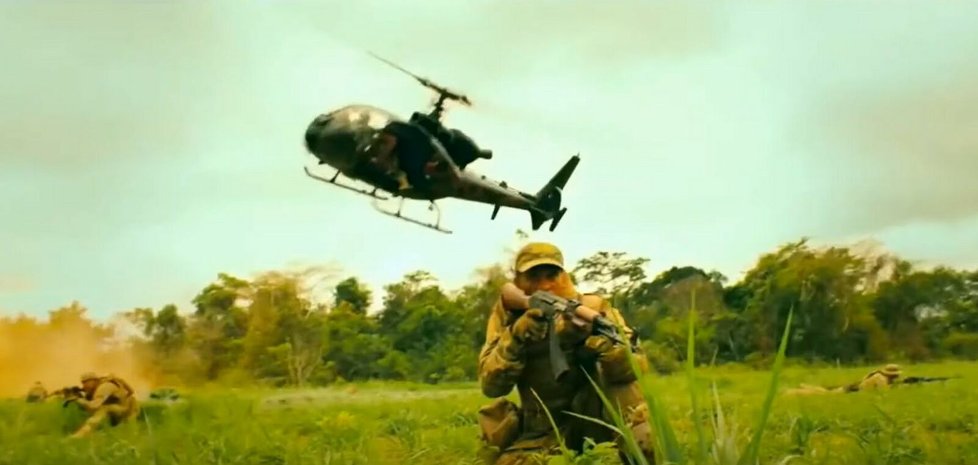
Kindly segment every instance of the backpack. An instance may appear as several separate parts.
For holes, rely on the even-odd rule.
[[[100,384],[105,382],[109,382],[126,391],[128,397],[134,396],[135,391],[127,382],[120,378],[110,375],[108,376],[100,379]]]

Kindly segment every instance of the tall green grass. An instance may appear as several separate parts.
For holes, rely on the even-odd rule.
[[[764,401],[754,427],[751,439],[743,449],[738,451],[736,447],[736,428],[727,425],[715,384],[713,388],[714,401],[712,442],[704,430],[698,399],[699,395],[695,372],[695,321],[697,315],[694,292],[688,314],[687,353],[685,368],[692,413],[692,421],[696,442],[685,448],[677,438],[676,429],[663,406],[663,397],[656,392],[648,376],[644,376],[632,351],[631,342],[626,340],[628,359],[632,369],[638,374],[642,393],[649,409],[656,441],[656,463],[664,465],[756,465],[760,463],[760,443],[772,410],[773,402],[778,390],[779,380],[783,366],[793,311],[790,310],[773,366]],[[612,404],[599,384],[588,376],[589,381],[598,393],[605,409],[614,424],[610,425],[597,418],[578,416],[606,426],[621,436],[625,443],[626,458],[632,465],[649,465],[621,412],[621,406]],[[560,442],[564,460],[575,457]],[[590,460],[587,454],[580,454],[580,460]],[[786,462],[793,457],[787,455],[780,462]],[[708,443],[713,443],[712,451],[708,450]],[[624,328],[618,328],[623,334]]]
[[[78,408],[61,408],[60,403],[26,404],[20,399],[0,399],[0,465],[246,464],[269,465],[393,464],[446,465],[478,465],[487,457],[478,438],[477,409],[487,401],[475,383],[460,383],[448,389],[435,386],[375,382],[318,389],[262,390],[221,389],[184,392],[186,401],[173,404],[146,404],[141,421],[99,431],[82,441],[65,439],[86,417]],[[696,326],[693,319],[688,330],[686,372],[668,376],[645,376],[639,381],[651,412],[658,463],[710,464],[871,465],[978,464],[978,372],[978,363],[950,362],[904,366],[906,373],[927,376],[963,375],[961,380],[898,388],[888,391],[801,397],[774,398],[779,385],[803,383],[838,384],[860,378],[870,367],[814,367],[793,365],[783,360],[789,325],[786,325],[773,370],[763,372],[737,365],[712,366],[694,361],[690,347]],[[582,453],[567,450],[549,459],[551,464],[597,465],[618,463],[618,450],[611,444],[588,444]],[[604,399],[609,419],[593,419],[622,434],[623,451],[629,464],[645,463],[616,406]]]
[[[102,430],[83,440],[65,439],[86,417],[78,408],[61,408],[60,403],[26,404],[21,398],[0,400],[0,465],[258,464],[301,465],[370,464],[471,465],[484,464],[476,411],[488,402],[475,383],[461,384],[452,390],[390,382],[316,389],[274,390],[212,390],[183,392],[187,401],[169,405],[145,404],[143,421]],[[790,465],[899,465],[944,464],[967,465],[978,463],[978,374],[978,364],[971,362],[946,362],[903,366],[908,374],[935,376],[962,375],[963,379],[878,392],[778,398],[770,411],[758,455],[761,464],[776,465],[790,455]],[[643,379],[660,399],[679,446],[679,455],[694,464],[699,442],[694,422],[698,420],[707,439],[708,463],[737,464],[751,439],[771,382],[771,373],[737,365],[712,366],[701,364],[695,370],[700,417],[693,416],[687,373]],[[787,360],[779,376],[779,385],[806,383],[839,384],[859,378],[872,367],[812,367],[791,365]],[[618,464],[618,451],[610,444],[589,444],[583,453],[551,458],[552,464]],[[659,446],[659,464],[668,459]],[[634,452],[630,463],[642,463]]]

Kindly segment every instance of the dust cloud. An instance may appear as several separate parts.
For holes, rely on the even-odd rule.
[[[154,368],[140,359],[137,353],[119,339],[117,332],[110,327],[94,324],[84,316],[84,309],[75,305],[52,313],[46,322],[24,316],[0,319],[0,397],[17,397],[25,395],[35,381],[40,381],[49,392],[70,385],[80,385],[79,377],[83,372],[92,371],[99,375],[113,374],[122,378],[132,385],[138,397],[144,397],[152,387],[156,378]]]

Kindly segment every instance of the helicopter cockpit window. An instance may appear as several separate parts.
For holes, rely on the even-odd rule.
[[[354,126],[367,126],[374,129],[382,129],[390,122],[396,118],[391,114],[378,108],[362,105],[355,105],[342,108],[333,113],[333,117],[338,120]]]

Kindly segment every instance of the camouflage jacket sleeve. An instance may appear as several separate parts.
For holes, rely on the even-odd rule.
[[[492,310],[487,324],[486,339],[479,356],[478,375],[482,391],[486,396],[492,398],[505,396],[511,391],[525,366],[521,345],[513,338],[501,300],[497,300]]]
[[[116,394],[119,389],[115,384],[108,382],[104,382],[96,388],[91,400],[81,398],[77,400],[78,404],[88,411],[94,411],[100,407],[112,396]]]
[[[633,345],[630,355],[627,347],[623,345],[617,345],[601,353],[598,362],[602,378],[606,384],[627,384],[637,380],[638,376],[632,366],[632,361],[641,373],[648,373],[648,363],[640,349],[633,329],[629,327],[618,309],[612,307],[606,300],[594,295],[587,295],[582,301],[585,305],[598,310],[615,325],[621,328],[621,337]]]

